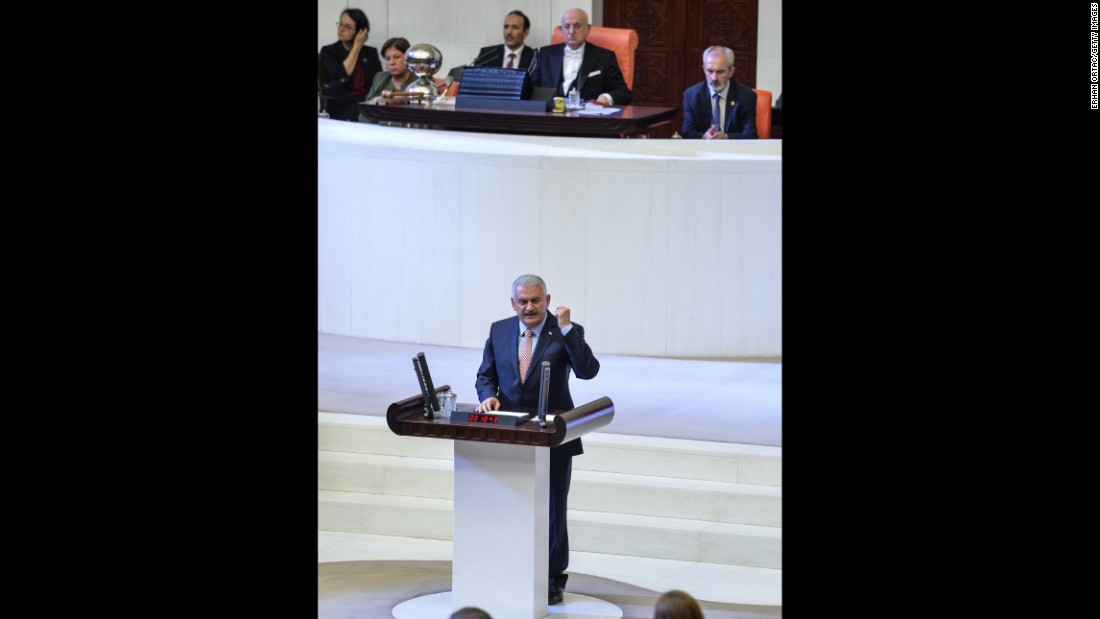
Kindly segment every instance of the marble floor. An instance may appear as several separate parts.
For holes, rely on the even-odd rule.
[[[660,592],[676,588],[688,591],[702,601],[722,603],[778,607],[782,605],[782,570],[684,561],[645,558],[582,552],[571,552],[569,572],[597,576]],[[452,561],[451,541],[322,531],[318,531],[318,562],[405,560],[410,561]]]

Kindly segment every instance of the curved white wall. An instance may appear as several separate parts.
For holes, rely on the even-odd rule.
[[[509,315],[509,287],[516,275],[531,272],[546,278],[553,303],[570,306],[594,349],[606,354],[709,358],[781,357],[781,140],[740,141],[638,140],[502,135],[401,128],[318,119],[319,332],[406,342],[481,348],[491,322]]]

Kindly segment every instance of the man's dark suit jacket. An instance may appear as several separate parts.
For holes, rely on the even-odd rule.
[[[371,86],[374,75],[382,70],[380,55],[376,47],[364,46],[360,49],[358,59],[364,71],[365,79],[365,90],[361,96],[351,97],[350,92],[352,84],[349,75],[342,64],[348,53],[339,40],[332,44],[324,46],[321,50],[322,64],[329,87],[324,89],[323,94],[333,98],[326,100],[326,110],[333,119],[358,121],[359,115],[359,103],[364,100]]]
[[[482,47],[475,59],[481,59],[480,66],[503,67],[506,62],[506,56],[508,51],[503,43],[499,45]],[[535,55],[535,49],[529,46],[525,45],[518,59],[518,64],[512,68],[528,69]]]
[[[742,85],[731,79],[726,101],[725,124],[723,131],[729,139],[757,139],[756,117],[757,95],[750,87]],[[681,132],[683,138],[700,138],[711,125],[712,111],[711,93],[705,80],[690,87],[684,91],[683,106],[683,120]]]
[[[547,412],[572,410],[575,406],[570,394],[568,382],[571,370],[580,379],[592,379],[598,372],[601,365],[584,339],[584,328],[575,322],[567,335],[562,336],[555,316],[548,313],[533,353],[527,378],[521,383],[519,375],[519,318],[514,316],[493,323],[483,354],[483,361],[477,374],[476,387],[479,403],[489,397],[497,397],[503,410],[525,409],[537,412],[539,397],[542,361],[550,361],[550,376]],[[570,455],[578,455],[584,452],[579,438],[554,448]]]
[[[614,52],[585,41],[584,54],[575,82],[582,101],[595,100],[601,93],[607,93],[612,96],[614,106],[627,105],[632,101],[633,96],[631,91],[627,86]],[[573,85],[569,84],[562,88],[565,42],[539,48],[538,60],[531,74],[533,86],[550,87],[556,88],[554,96],[564,96]]]

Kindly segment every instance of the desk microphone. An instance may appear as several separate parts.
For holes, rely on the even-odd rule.
[[[549,361],[542,361],[541,364],[542,371],[541,376],[537,415],[540,428],[547,428],[546,415],[549,393],[549,383],[550,379],[551,365]]]
[[[439,96],[445,96],[449,87],[453,84],[455,80],[453,76],[448,75],[442,84],[438,86],[438,92]]]
[[[498,48],[494,48],[485,54],[486,55],[479,56],[472,61],[467,67],[474,67],[483,66],[493,59],[499,60],[501,56]],[[483,63],[478,63],[483,59],[487,61]]]
[[[529,75],[533,75],[533,72],[537,65],[539,60],[539,53],[541,48],[536,48],[533,55],[532,60],[528,68],[527,67],[527,72]]]
[[[342,84],[347,83],[351,79],[347,77],[342,77],[338,79],[323,85],[321,90],[326,90],[332,87]]]

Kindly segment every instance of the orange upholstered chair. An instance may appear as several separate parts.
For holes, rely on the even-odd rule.
[[[758,136],[759,139],[770,139],[771,127],[772,105],[772,92],[767,90],[753,89],[757,96],[756,120]]]
[[[632,89],[635,65],[635,51],[639,44],[638,35],[634,29],[591,26],[587,40],[600,47],[612,50],[616,55],[618,64],[628,88]],[[556,44],[564,42],[560,25],[555,27],[551,40],[551,44]]]

